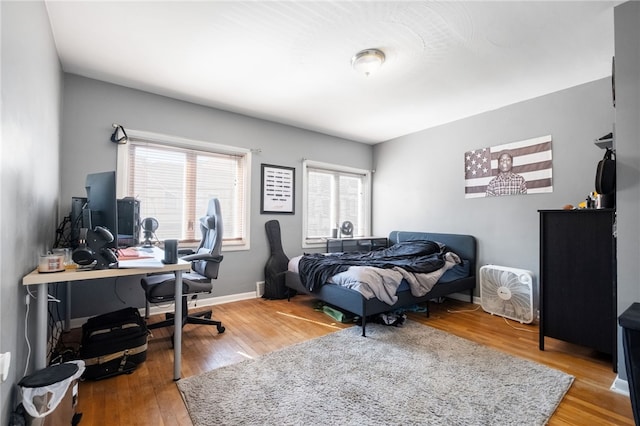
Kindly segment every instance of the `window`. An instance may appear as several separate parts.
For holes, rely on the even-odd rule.
[[[160,222],[156,234],[157,240],[178,239],[181,244],[194,245],[200,241],[199,219],[206,211],[209,199],[216,197],[220,200],[224,230],[223,245],[238,248],[248,248],[249,200],[248,188],[250,165],[250,151],[242,149],[134,131],[129,131],[129,143],[118,146],[118,197],[131,196],[140,200],[141,218],[154,217]]]
[[[332,230],[340,227],[343,222],[348,221],[352,222],[354,226],[353,236],[365,236],[370,234],[370,197],[371,175],[369,171],[338,166],[324,163],[314,162],[306,160],[303,164],[303,246],[307,247],[315,245],[324,244],[324,239],[332,236]]]

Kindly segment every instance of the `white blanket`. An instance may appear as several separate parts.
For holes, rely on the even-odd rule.
[[[460,258],[454,252],[447,252],[445,256],[445,264],[441,269],[428,273],[412,273],[398,267],[388,269],[358,266],[351,266],[348,270],[330,277],[329,282],[359,291],[367,299],[376,298],[391,305],[397,302],[396,292],[402,280],[406,279],[414,296],[423,296],[430,291],[444,273],[455,265],[461,262]],[[298,262],[301,256],[290,259],[289,270],[298,273]]]

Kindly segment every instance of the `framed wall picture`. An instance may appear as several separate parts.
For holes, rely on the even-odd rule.
[[[277,213],[286,214],[295,214],[295,168],[265,164],[261,164],[261,181],[262,185],[261,200],[261,214]]]
[[[552,135],[545,135],[540,137],[477,149],[465,153],[465,198],[471,198],[529,194],[548,193],[553,192],[552,171]]]

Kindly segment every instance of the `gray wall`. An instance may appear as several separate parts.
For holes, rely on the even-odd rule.
[[[640,136],[640,26],[640,2],[628,2],[615,8],[615,12],[616,104],[615,112],[616,130],[617,175],[618,271],[618,315],[625,311],[632,302],[640,302]],[[622,343],[620,338],[618,342],[619,362],[619,375],[623,378],[627,378],[623,357]]]
[[[612,131],[614,118],[609,78],[597,81],[416,133],[374,146],[374,234],[383,235],[394,229],[474,234],[478,240],[479,250],[478,268],[484,264],[493,264],[527,269],[538,275],[539,241],[538,210],[562,208],[566,204],[578,205],[594,188],[596,165],[605,152],[593,144],[594,140]],[[552,135],[553,163],[553,193],[467,199],[464,195],[464,153],[474,149],[537,137]]]
[[[213,297],[256,291],[256,282],[264,279],[263,267],[269,255],[264,225],[267,220],[278,219],[281,223],[283,248],[289,257],[302,253],[302,182],[302,158],[371,170],[372,164],[372,147],[367,145],[176,100],[65,73],[61,158],[61,215],[68,214],[72,196],[85,196],[84,182],[87,173],[116,169],[116,144],[109,141],[112,130],[111,123],[118,123],[127,128],[240,147],[262,150],[252,156],[251,209],[250,227],[251,249],[247,251],[225,252],[219,275],[214,287]],[[144,300],[138,278],[122,278],[98,285],[87,283],[74,283],[72,293],[72,318],[83,317],[119,308],[125,305],[144,306]],[[260,167],[261,163],[296,167],[296,215],[260,215]]]
[[[0,423],[8,424],[9,414],[14,407],[15,385],[24,374],[28,353],[24,335],[25,325],[25,290],[21,283],[22,277],[36,266],[37,256],[53,243],[57,221],[56,215],[59,186],[59,153],[62,75],[52,38],[45,7],[42,2],[13,2],[1,1],[0,6],[1,26],[2,126],[0,194],[0,352],[11,352],[12,360],[8,380],[0,386]],[[29,336],[33,345],[34,315],[32,310],[29,315]]]

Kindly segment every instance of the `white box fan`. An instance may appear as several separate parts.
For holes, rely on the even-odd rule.
[[[526,270],[493,265],[485,265],[480,268],[479,275],[481,305],[484,311],[523,323],[531,323],[533,319],[533,272]]]

